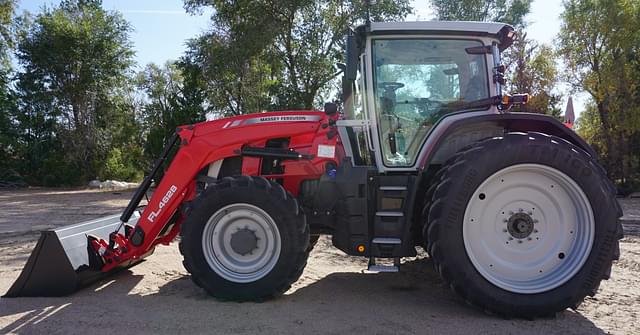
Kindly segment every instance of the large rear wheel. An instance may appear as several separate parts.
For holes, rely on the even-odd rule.
[[[184,267],[190,272],[194,282],[205,289],[210,295],[220,298],[239,301],[254,300],[263,300],[284,292],[298,279],[302,272],[308,256],[309,229],[295,199],[279,185],[263,178],[251,177],[239,177],[235,178],[225,178],[218,183],[210,186],[195,200],[182,227],[180,249],[184,256]]]
[[[485,140],[461,153],[445,170],[431,199],[425,239],[437,270],[452,289],[469,302],[482,308],[502,315],[529,318],[551,315],[569,307],[576,308],[586,295],[594,295],[602,279],[609,279],[612,261],[619,256],[618,241],[621,236],[621,227],[617,219],[620,215],[613,188],[595,161],[583,151],[560,138],[533,133],[510,133],[503,137]]]

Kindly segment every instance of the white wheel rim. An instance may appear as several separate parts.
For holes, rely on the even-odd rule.
[[[518,164],[498,171],[485,180],[476,190],[469,201],[464,214],[463,231],[464,244],[468,257],[478,272],[491,283],[510,292],[532,294],[549,291],[565,283],[577,273],[587,260],[593,243],[595,226],[592,208],[584,192],[569,176],[554,168],[537,164]]]
[[[211,216],[204,228],[202,238],[202,245],[204,256],[209,266],[219,275],[227,280],[238,283],[244,283],[253,282],[266,276],[275,266],[279,258],[281,246],[281,241],[278,228],[273,218],[263,210],[253,205],[241,203],[224,206]],[[238,232],[250,239],[255,238],[246,249],[238,251],[238,244],[231,241],[237,237]]]

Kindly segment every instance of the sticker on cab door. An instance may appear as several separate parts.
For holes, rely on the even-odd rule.
[[[325,145],[318,145],[317,157],[328,158],[334,158],[335,156],[335,146]]]

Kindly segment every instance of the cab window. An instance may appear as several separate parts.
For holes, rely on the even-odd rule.
[[[482,46],[482,42],[474,40],[434,39],[377,39],[372,41],[374,73],[375,111],[378,122],[378,130],[385,166],[410,166],[414,164],[423,141],[431,127],[445,114],[457,111],[468,102],[489,97],[489,90],[485,58],[481,55],[468,53],[466,49],[471,47]]]

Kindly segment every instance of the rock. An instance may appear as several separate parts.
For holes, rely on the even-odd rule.
[[[101,184],[103,184],[98,180],[92,180],[88,183],[88,187],[91,188],[101,188]]]
[[[137,188],[139,184],[113,180],[107,180],[103,182],[96,180],[92,180],[89,184],[89,188],[94,188],[112,190],[121,190],[126,189]]]

